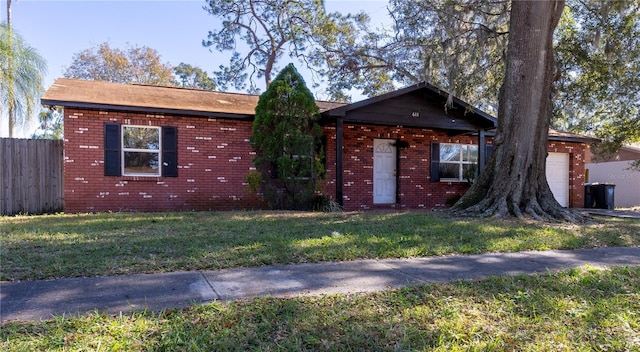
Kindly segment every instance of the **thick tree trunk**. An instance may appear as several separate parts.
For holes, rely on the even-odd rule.
[[[545,1],[513,1],[512,4],[505,79],[500,95],[497,132],[495,136],[493,153],[481,175],[471,188],[453,207],[454,213],[461,215],[470,215],[504,217],[512,215],[520,218],[527,215],[537,219],[557,219],[577,221],[581,216],[561,207],[554,198],[546,179],[547,138],[551,114],[551,91],[553,76],[553,61],[552,36],[564,7],[564,0]]]

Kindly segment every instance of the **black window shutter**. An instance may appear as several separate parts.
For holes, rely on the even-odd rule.
[[[431,181],[434,182],[440,182],[439,169],[440,157],[439,153],[440,147],[440,143],[432,142],[431,145]]]
[[[121,160],[120,162],[121,154],[121,141],[120,132],[121,134],[120,124],[114,123],[106,123],[104,129],[104,176],[121,176]]]
[[[162,129],[162,176],[167,177],[177,177],[178,173],[177,150],[177,127],[169,126],[163,126]]]

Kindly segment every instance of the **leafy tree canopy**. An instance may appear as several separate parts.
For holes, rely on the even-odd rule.
[[[113,48],[107,43],[103,43],[98,46],[84,50],[74,55],[71,65],[66,70],[63,76],[70,78],[105,81],[119,83],[132,83],[170,86],[175,85],[172,66],[161,61],[161,57],[156,50],[146,47],[129,46],[125,49]]]
[[[318,81],[329,74],[324,61],[332,55],[323,47],[344,43],[353,42],[356,32],[355,24],[365,22],[368,18],[361,14],[357,16],[344,16],[338,13],[328,14],[324,11],[323,1],[319,0],[209,0],[205,8],[210,14],[222,20],[222,28],[209,32],[207,39],[203,40],[203,46],[220,51],[231,51],[232,55],[228,66],[220,66],[220,70],[215,73],[218,85],[224,89],[232,87],[254,93],[259,92],[257,80],[262,78],[267,88],[271,82],[273,73],[277,68],[278,61],[286,54],[302,63],[317,73]]]
[[[322,0],[293,1],[287,0],[210,0],[205,9],[224,21],[222,30],[210,32],[203,44],[210,48],[233,51],[231,62],[216,73],[219,84],[225,88],[230,84],[242,90],[249,78],[250,91],[256,91],[255,78],[264,77],[268,85],[270,74],[278,60],[286,53],[301,60],[316,73],[314,83],[327,82],[330,99],[348,102],[350,90],[357,90],[370,97],[424,80],[436,85],[488,112],[497,114],[499,92],[503,81],[511,1],[457,0],[440,1],[418,0],[414,1],[390,0],[389,11],[394,23],[392,28],[372,28],[365,14],[345,15],[324,13]],[[637,79],[640,75],[640,1],[568,0],[563,17],[555,33],[556,67],[554,105],[552,127],[602,137],[613,150],[625,142],[637,142],[640,138],[640,115]],[[244,45],[247,53],[240,54]]]
[[[181,87],[208,90],[216,90],[216,85],[212,78],[202,69],[185,63],[181,63],[173,69],[176,77],[176,84]]]
[[[329,81],[341,82],[342,88],[355,88],[369,95],[378,94],[402,85],[407,85],[424,80],[444,88],[451,93],[493,114],[497,114],[498,98],[504,75],[511,1],[454,0],[446,1],[419,1],[390,0],[389,11],[394,21],[392,30],[369,31],[369,27],[359,32],[361,41],[338,43],[331,51],[333,60],[327,62],[340,74]],[[640,1],[568,0],[561,20],[554,37],[556,72],[554,79],[554,105],[552,127],[600,137],[608,143],[602,144],[609,150],[616,150],[623,142],[640,142],[640,90],[637,83],[640,76]]]
[[[61,107],[44,107],[38,116],[40,124],[39,128],[32,134],[31,138],[36,139],[62,139],[64,135],[63,120],[63,112]]]
[[[75,54],[71,65],[65,70],[64,77],[71,78],[105,81],[119,83],[131,83],[180,87],[207,90],[215,90],[216,86],[214,81],[204,70],[199,67],[184,63],[180,63],[177,67],[173,67],[168,63],[163,63],[160,56],[156,50],[146,47],[135,47],[129,46],[125,49],[111,48],[108,43],[104,43],[99,46],[84,50]]]
[[[358,40],[351,42],[340,40],[326,50],[332,54],[328,64],[336,74],[329,82],[342,82],[340,89],[356,89],[370,96],[422,81],[427,81],[443,88],[490,112],[496,113],[498,88],[502,81],[504,68],[503,64],[508,30],[509,1],[456,0],[446,1],[416,1],[390,0],[389,11],[394,23],[392,28],[372,28],[365,25],[360,26]]]
[[[321,129],[318,123],[319,110],[312,94],[306,86],[305,82],[293,65],[289,64],[278,75],[266,91],[261,95],[256,108],[253,132],[250,141],[257,154],[254,163],[261,173],[264,184],[264,193],[271,207],[289,209],[309,209],[317,186],[316,181],[322,177],[323,169],[320,161],[323,157],[321,146]]]
[[[602,138],[604,142],[601,146],[605,153],[617,150],[623,143],[640,141],[640,1],[623,1],[575,0],[569,2],[556,34],[557,62],[559,66],[559,78],[556,83],[556,96],[554,114],[554,127],[580,133],[589,133]]]

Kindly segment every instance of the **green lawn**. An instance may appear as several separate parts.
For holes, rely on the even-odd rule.
[[[219,302],[160,312],[141,312],[111,316],[96,312],[76,317],[61,317],[43,322],[8,323],[0,328],[0,350],[13,351],[322,351],[640,351],[640,268],[621,267],[608,270],[576,269],[558,273],[425,285],[378,293],[295,298],[291,299],[265,298],[231,302]],[[598,219],[587,225],[551,224],[485,219],[455,219],[441,212],[300,213],[296,212],[204,212],[200,213],[128,213],[0,217],[0,279],[4,281],[201,269],[369,258],[393,258],[452,254],[640,245],[640,220]]]
[[[0,350],[7,351],[326,351],[640,351],[640,268],[615,268],[607,271],[588,268],[547,274],[515,277],[497,277],[479,281],[461,281],[446,285],[433,284],[368,294],[342,295],[284,299],[266,298],[232,302],[219,302],[156,313],[146,312],[111,316],[95,313],[73,318],[59,318],[50,321],[33,323],[10,323],[0,328]]]
[[[0,235],[1,281],[25,280],[186,270],[217,269],[241,266],[379,258],[393,258],[532,250],[569,249],[605,246],[640,246],[640,220],[598,219],[587,225],[552,224],[486,219],[457,219],[448,217],[443,212],[420,212],[365,212],[329,213],[273,212],[125,213],[0,217]]]

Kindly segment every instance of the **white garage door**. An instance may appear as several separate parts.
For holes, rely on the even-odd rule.
[[[546,174],[548,183],[553,194],[558,203],[564,207],[568,207],[569,203],[569,153],[549,153],[546,162]]]

